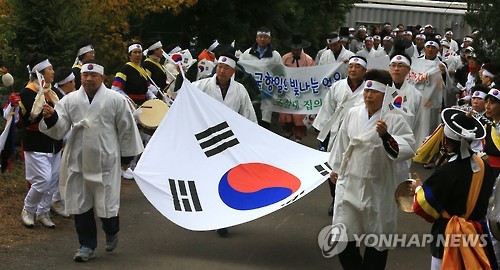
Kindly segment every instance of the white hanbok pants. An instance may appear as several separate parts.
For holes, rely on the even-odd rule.
[[[26,179],[31,185],[30,189],[24,201],[24,209],[29,212],[40,214],[46,213],[50,211],[50,207],[52,200],[52,195],[59,191],[59,176],[61,156],[61,152],[57,153],[30,152],[24,151],[25,161],[25,165]]]

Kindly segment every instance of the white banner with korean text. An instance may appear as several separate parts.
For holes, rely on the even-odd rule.
[[[440,112],[443,102],[443,80],[438,62],[429,60],[412,58],[412,62],[411,69],[406,79],[412,85],[422,94],[421,123],[420,128],[422,129],[420,133],[430,135],[441,122]],[[416,141],[420,143],[423,141]]]
[[[325,96],[331,85],[343,77],[340,71],[341,63],[336,63],[325,65],[293,68],[287,67],[282,64],[267,64],[260,61],[250,60],[244,60],[237,62],[244,67],[246,71],[253,75],[261,90],[262,110],[294,114],[317,114]]]

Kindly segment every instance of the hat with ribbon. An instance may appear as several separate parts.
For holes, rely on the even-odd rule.
[[[466,158],[470,156],[469,147],[470,149],[470,142],[473,140],[479,140],[484,138],[486,134],[484,126],[475,118],[470,114],[466,112],[459,109],[453,108],[447,108],[442,111],[441,116],[442,120],[445,125],[444,130],[444,135],[448,138],[452,140],[460,142],[460,158],[462,159]]]

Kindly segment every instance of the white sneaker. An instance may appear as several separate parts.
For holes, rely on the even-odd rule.
[[[60,216],[68,218],[69,216],[65,211],[65,209],[63,201],[56,201],[58,202],[53,202],[51,205],[51,210]]]
[[[50,228],[55,228],[55,224],[51,221],[48,211],[47,213],[39,214],[37,215],[36,220],[36,221],[40,222],[43,226]]]
[[[125,171],[122,171],[122,176],[123,178],[128,180],[132,180],[134,179],[133,172],[131,168],[129,168]]]
[[[34,226],[34,223],[35,213],[30,212],[23,209],[21,215],[22,221],[24,226],[25,225],[26,227],[30,227],[30,228]]]

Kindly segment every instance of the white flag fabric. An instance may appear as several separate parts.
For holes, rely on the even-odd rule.
[[[11,108],[12,111],[9,114],[3,131],[0,135],[0,152],[4,150],[7,138],[10,131],[12,125],[12,121],[15,121],[15,114],[16,116],[19,112],[19,107],[14,107],[16,108]]]
[[[166,62],[173,62],[174,64],[181,63],[188,68],[197,60],[195,59],[193,59],[193,57],[188,49],[186,49],[172,54],[168,54],[169,57],[166,58]]]
[[[293,142],[262,128],[233,111],[195,87],[188,80],[184,80],[180,93],[150,140],[134,171],[136,182],[141,190],[156,209],[173,222],[187,229],[198,231],[211,230],[232,226],[253,220],[273,212],[295,201],[314,189],[327,179],[331,170],[327,163],[329,153],[321,152]]]
[[[382,112],[384,113],[389,112],[400,114],[404,116],[413,116],[413,113],[409,110],[408,105],[408,101],[406,95],[401,95],[399,90],[393,87],[387,86],[386,91],[384,97]]]

